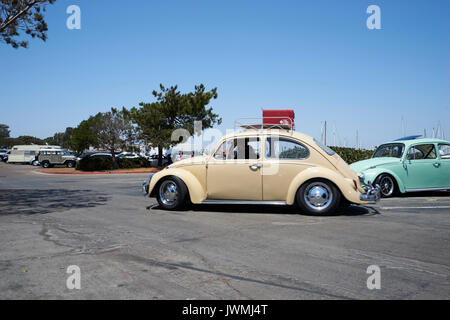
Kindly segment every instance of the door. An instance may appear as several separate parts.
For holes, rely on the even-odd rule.
[[[450,144],[439,144],[438,147],[439,154],[441,167],[441,176],[443,180],[441,186],[441,187],[445,188],[450,187]]]
[[[310,167],[307,161],[310,155],[310,151],[306,146],[299,142],[290,138],[280,137],[274,135],[266,137],[265,145],[263,167],[263,200],[274,201],[285,201],[287,197],[289,187],[293,179],[302,171]]]
[[[257,137],[240,137],[226,140],[221,145],[209,159],[207,167],[207,198],[218,200],[262,200],[262,181],[260,156],[260,139]]]
[[[441,178],[442,171],[441,162],[437,156],[435,144],[420,144],[413,146],[408,150],[404,164],[406,170],[405,185],[406,189],[418,189],[439,188],[442,183],[442,176]]]

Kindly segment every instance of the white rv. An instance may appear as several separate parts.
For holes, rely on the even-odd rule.
[[[58,150],[62,148],[59,146],[37,145],[18,145],[11,148],[11,153],[8,158],[8,163],[31,163],[35,158],[38,154],[41,149],[56,149]]]

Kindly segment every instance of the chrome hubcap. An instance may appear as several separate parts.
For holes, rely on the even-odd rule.
[[[331,203],[333,199],[333,195],[329,187],[324,183],[319,182],[315,182],[310,184],[306,190],[304,196],[305,203],[310,207],[316,210],[323,210],[327,208]]]
[[[393,192],[394,186],[393,182],[391,178],[387,176],[384,176],[380,181],[380,185],[382,194],[385,196],[390,196]]]
[[[166,205],[170,206],[175,204],[178,198],[178,194],[177,185],[172,181],[164,181],[161,185],[159,191],[159,197],[162,203]]]

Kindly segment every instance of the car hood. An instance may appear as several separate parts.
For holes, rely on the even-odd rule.
[[[355,171],[359,173],[369,169],[369,168],[390,164],[396,164],[400,162],[400,158],[388,157],[382,157],[378,158],[373,158],[356,162],[350,165],[351,168]]]

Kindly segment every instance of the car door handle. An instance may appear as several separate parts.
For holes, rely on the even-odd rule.
[[[261,168],[263,166],[260,164],[254,164],[249,166],[250,168],[251,169],[255,171]]]
[[[435,166],[433,167],[439,168],[441,164],[437,162],[433,164]]]

